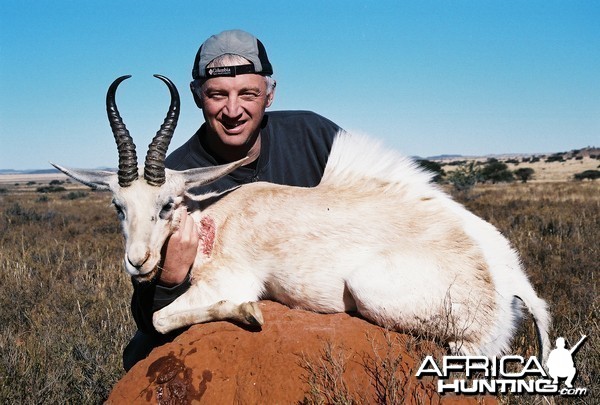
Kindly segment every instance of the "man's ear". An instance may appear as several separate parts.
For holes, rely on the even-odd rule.
[[[202,109],[203,108],[202,104],[202,100],[200,96],[201,92],[200,85],[195,79],[194,81],[190,82],[190,89],[192,93],[195,102],[198,108]]]
[[[267,97],[267,101],[266,108],[270,107],[274,99],[276,86],[276,82],[274,81],[273,87],[271,91],[268,95]]]

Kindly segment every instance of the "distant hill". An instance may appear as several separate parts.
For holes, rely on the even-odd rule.
[[[32,174],[30,175],[43,174],[50,174],[61,173],[57,169],[51,168],[53,169],[40,169],[22,170],[4,169],[0,169],[0,175],[4,175],[17,174],[25,175]],[[117,170],[116,168],[100,167],[95,170],[103,170],[116,172]]]
[[[432,160],[440,160],[459,159],[464,158],[464,156],[459,154],[441,154],[443,155],[440,155],[430,156],[425,159]]]
[[[468,160],[493,158],[500,159],[519,158],[551,156],[562,156],[565,158],[588,157],[595,158],[600,156],[600,148],[591,146],[589,146],[584,148],[561,152],[528,153],[515,153],[491,154],[480,156],[475,156],[455,154],[445,154],[427,157],[426,160],[439,161],[448,161],[470,159]]]
[[[54,169],[50,169],[28,170],[22,170],[4,169],[0,169],[0,174],[47,174],[58,173],[58,170]]]

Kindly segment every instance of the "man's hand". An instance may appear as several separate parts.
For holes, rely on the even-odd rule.
[[[196,256],[199,240],[199,236],[198,229],[192,217],[188,214],[186,209],[182,208],[180,223],[178,230],[173,233],[167,240],[163,248],[162,270],[160,275],[159,284],[170,287],[182,283],[185,279],[189,270],[193,264]]]

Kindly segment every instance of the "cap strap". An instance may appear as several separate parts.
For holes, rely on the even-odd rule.
[[[256,73],[255,69],[253,64],[245,64],[247,65],[230,66],[218,67],[214,67],[206,68],[205,72],[205,76],[209,78],[216,77],[233,77],[237,75],[243,74],[247,74]]]

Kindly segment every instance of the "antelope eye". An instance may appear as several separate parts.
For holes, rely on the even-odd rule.
[[[165,219],[169,216],[175,205],[173,201],[170,201],[168,202],[162,206],[160,213],[160,217],[163,219]]]
[[[114,206],[117,213],[118,218],[122,221],[125,217],[125,215],[123,207],[113,201],[113,206]]]
[[[171,211],[173,209],[174,203],[172,202],[170,202],[164,205],[163,206],[161,211],[166,213],[167,212]]]

